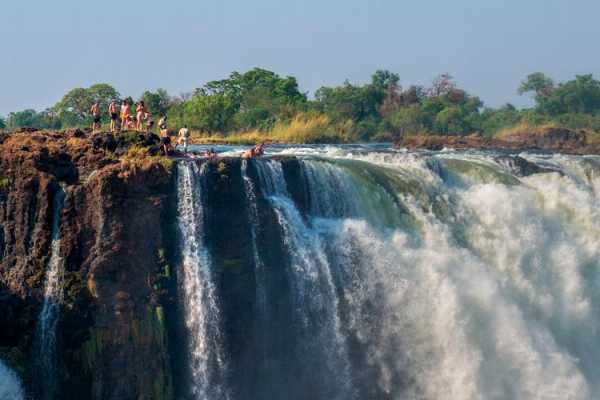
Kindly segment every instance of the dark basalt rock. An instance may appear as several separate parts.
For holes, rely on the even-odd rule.
[[[512,173],[518,176],[524,177],[542,173],[551,173],[555,172],[560,174],[564,174],[560,170],[547,167],[542,167],[519,156],[498,156],[493,159],[499,164],[510,170]]]
[[[75,130],[59,133],[26,131],[5,136],[0,144],[0,305],[0,354],[19,355],[15,369],[20,372],[29,396],[36,398],[35,372],[30,363],[35,359],[33,340],[37,321],[43,301],[45,276],[50,255],[54,196],[61,185],[65,193],[64,205],[60,213],[61,239],[60,253],[65,259],[64,300],[58,325],[59,336],[58,383],[61,399],[132,399],[173,399],[173,376],[168,342],[171,316],[164,314],[173,310],[169,287],[175,285],[176,277],[171,267],[169,276],[165,275],[166,254],[173,245],[165,220],[174,189],[172,172],[166,163],[147,161],[140,163],[119,161],[112,152],[117,140],[110,134],[91,134]],[[155,138],[145,138],[141,143],[156,142]]]

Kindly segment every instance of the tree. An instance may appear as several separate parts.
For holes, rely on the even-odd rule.
[[[550,96],[554,89],[554,83],[552,79],[548,77],[544,74],[540,72],[535,72],[527,76],[526,80],[522,82],[518,90],[518,94],[522,95],[529,92],[534,92],[537,98],[542,98]]]
[[[320,88],[315,94],[316,99],[322,112],[328,114],[333,121],[344,121],[350,119],[357,122],[370,118],[380,118],[379,109],[383,101],[382,94],[377,88],[371,85],[362,86],[358,86],[345,82],[343,86],[331,88],[327,87]]]
[[[72,113],[81,120],[84,120],[88,114],[93,102],[87,90],[83,88],[77,88],[70,91],[62,98],[60,102],[55,105],[55,109],[58,114]]]
[[[498,109],[486,108],[481,114],[481,127],[483,135],[487,137],[491,137],[501,129],[516,125],[520,122],[522,117],[519,111],[511,104],[507,104]]]
[[[267,129],[276,119],[288,119],[299,110],[303,110],[307,102],[306,94],[300,92],[296,78],[290,77],[282,77],[270,71],[256,68],[245,73],[233,72],[228,79],[210,82],[193,92],[197,96],[203,96],[220,95],[225,96],[236,110],[235,120],[235,129],[245,129],[258,127]]]
[[[449,73],[445,73],[440,75],[433,80],[432,85],[427,91],[427,97],[439,97],[448,94],[452,90],[456,89],[456,85],[453,80],[453,78]]]
[[[142,96],[141,99],[145,104],[147,108],[151,114],[156,115],[162,116],[167,114],[168,109],[171,104],[171,99],[166,90],[164,89],[159,89],[155,91],[157,92],[145,91]]]
[[[10,113],[6,121],[6,127],[9,129],[29,128],[44,129],[58,129],[62,127],[63,123],[53,111],[49,109],[39,112],[32,109],[27,109],[22,111]]]
[[[70,123],[75,125],[84,123],[88,119],[91,106],[97,101],[100,105],[101,110],[106,110],[111,100],[118,100],[120,96],[118,92],[111,86],[107,84],[95,84],[88,88],[77,88],[70,91],[54,106],[54,109],[62,119],[64,116]],[[103,114],[107,119],[109,115]]]
[[[9,113],[7,120],[7,127],[10,129],[15,129],[28,127],[29,128],[41,128],[40,117],[36,111],[32,109],[27,109],[22,111]]]
[[[421,109],[418,105],[412,105],[414,106],[404,107],[400,109],[392,115],[390,116],[389,121],[394,132],[401,135],[407,135],[419,133],[425,131],[424,120],[424,115]]]
[[[100,105],[101,110],[107,110],[109,104],[112,100],[119,101],[120,95],[111,85],[105,84],[96,84],[87,89],[93,103],[98,102]]]
[[[596,80],[590,75],[579,75],[573,80],[561,84],[548,95],[537,99],[538,103],[538,108],[544,113],[551,115],[556,115],[569,113],[593,114],[600,111],[600,81]]]
[[[371,85],[382,92],[386,92],[390,89],[400,89],[399,83],[400,79],[399,75],[391,72],[387,70],[377,70],[372,76],[371,81]]]
[[[0,117],[0,129],[4,129],[6,128],[6,124],[4,118],[2,117]]]
[[[228,97],[222,93],[218,93],[211,95],[199,95],[195,96],[189,101],[183,104],[183,122],[189,126],[209,133],[226,132],[230,126],[234,115],[236,111],[236,107]]]

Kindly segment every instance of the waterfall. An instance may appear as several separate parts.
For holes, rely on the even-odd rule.
[[[34,373],[37,377],[40,399],[54,399],[57,394],[57,327],[60,314],[60,308],[63,301],[64,293],[63,287],[64,283],[64,259],[60,252],[61,243],[60,224],[60,216],[64,201],[64,192],[61,187],[55,194],[53,204],[51,254],[46,273],[43,307],[38,320],[35,336],[35,359],[36,369]]]
[[[261,314],[261,318],[268,314],[268,303],[266,298],[264,276],[265,273],[263,264],[259,255],[257,240],[257,230],[260,223],[258,213],[256,191],[255,186],[247,171],[248,167],[248,160],[242,160],[241,169],[242,177],[246,196],[247,206],[249,210],[249,217],[252,245],[253,259],[256,269],[257,291],[257,301]]]
[[[259,176],[264,193],[271,203],[283,233],[283,239],[289,254],[291,266],[289,273],[290,284],[299,329],[298,334],[303,356],[303,367],[307,373],[311,371],[317,375],[322,397],[333,399],[349,399],[353,397],[349,374],[349,364],[344,338],[341,332],[338,310],[338,302],[329,264],[318,234],[305,224],[296,206],[288,193],[284,176],[280,163],[275,161],[257,163]]]
[[[0,399],[5,400],[24,400],[24,395],[19,380],[14,372],[4,365],[4,364],[0,359]]]
[[[241,350],[258,348],[265,352],[246,352],[263,360],[237,358],[244,365],[223,376],[231,344],[222,340],[219,294],[211,279],[211,269],[225,267],[212,264],[203,227],[206,197],[203,193],[214,189],[203,184],[204,173],[191,163],[180,162],[178,184],[186,322],[190,333],[195,398],[218,399],[225,393],[232,399],[270,399],[269,385],[277,386],[279,395],[287,383],[289,399],[351,399],[468,400],[475,399],[512,400],[564,399],[589,400],[600,398],[600,351],[597,345],[600,341],[600,157],[523,154],[514,162],[494,153],[461,153],[346,152],[337,150],[303,152],[292,164],[286,156],[240,162],[239,184],[246,201],[231,210],[248,216],[250,240],[247,254],[254,268],[255,292],[241,292],[257,299],[229,298],[230,303],[255,301],[257,327],[251,327]],[[256,367],[262,387],[228,392],[228,384],[242,379],[236,375]],[[270,354],[268,340],[286,335],[273,350],[290,354]],[[290,373],[273,370],[289,361]],[[229,177],[218,184],[234,185],[233,171]],[[269,280],[271,274],[281,274],[282,279]]]
[[[181,238],[181,250],[182,264],[179,272],[186,326],[189,332],[189,357],[191,364],[191,393],[194,399],[227,399],[227,392],[223,385],[225,366],[221,345],[221,337],[219,329],[220,312],[217,303],[211,270],[211,259],[205,245],[204,220],[204,208],[202,196],[204,170],[199,170],[195,163],[179,163],[177,183],[178,189],[178,222]]]

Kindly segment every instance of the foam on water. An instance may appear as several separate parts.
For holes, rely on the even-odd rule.
[[[0,399],[5,400],[24,400],[24,394],[19,380],[16,374],[10,369],[0,360]]]
[[[38,384],[39,395],[41,399],[53,399],[56,395],[58,390],[57,373],[57,329],[60,316],[60,310],[64,297],[64,258],[60,252],[61,245],[60,216],[63,207],[64,197],[64,192],[61,187],[55,194],[53,205],[52,230],[52,238],[49,263],[46,272],[43,307],[38,319],[35,335],[35,369],[34,373]]]
[[[226,365],[222,348],[222,340],[220,332],[220,311],[217,306],[211,268],[211,259],[205,245],[203,191],[203,171],[199,170],[195,163],[178,163],[178,222],[181,238],[182,265],[179,274],[185,320],[189,335],[189,353],[191,376],[191,393],[194,399],[228,399],[227,388],[223,386]]]
[[[282,161],[269,158],[251,161],[259,176],[255,182],[248,173],[249,162],[242,163],[242,175],[249,211],[259,304],[270,304],[260,285],[261,258],[257,249],[258,198],[266,200],[275,217],[288,256],[290,295],[297,327],[289,341],[300,343],[303,373],[321,375],[319,392],[325,398],[500,400],[600,399],[600,380],[596,377],[600,362],[600,211],[600,160],[596,158],[521,153],[521,157],[541,166],[555,171],[521,177],[496,162],[495,154],[471,152],[415,153],[335,147],[282,149],[277,152],[299,155],[300,178],[307,189],[307,208],[295,203],[288,185]],[[205,259],[194,264],[210,265]]]

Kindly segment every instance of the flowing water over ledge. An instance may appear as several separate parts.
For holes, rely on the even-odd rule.
[[[57,383],[57,329],[61,305],[64,295],[64,260],[60,252],[61,243],[60,218],[65,195],[63,189],[58,189],[54,196],[52,220],[52,233],[51,252],[46,274],[43,306],[39,317],[35,334],[35,345],[34,362],[36,382],[35,390],[38,398],[51,400],[55,399],[58,390]]]
[[[241,300],[227,295],[216,271],[236,266],[222,263],[204,227],[216,197],[205,194],[216,189],[208,184],[209,169],[188,161],[179,163],[178,190],[183,259],[183,295],[190,340],[192,387],[189,398],[200,399],[366,399],[600,399],[600,352],[597,345],[600,341],[600,158],[521,153],[520,158],[488,152],[409,153],[362,146],[316,146],[272,149],[268,157],[241,163],[239,190],[245,193],[245,209],[234,211],[243,214],[250,242],[245,262],[253,266],[253,288],[245,299],[252,313],[243,346],[253,350],[251,360],[240,358],[236,343],[232,343],[224,321],[241,316],[230,315],[224,305]],[[257,384],[245,385],[247,371],[239,365],[251,366]],[[291,161],[281,155],[296,155],[298,160]]]

